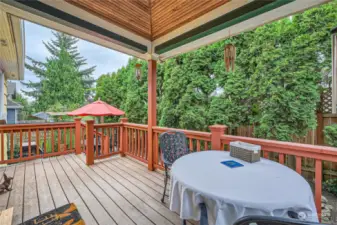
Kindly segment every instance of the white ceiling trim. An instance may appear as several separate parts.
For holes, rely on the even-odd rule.
[[[237,35],[243,32],[251,30],[263,25],[271,22],[297,13],[318,5],[328,2],[332,0],[297,0],[293,2],[280,7],[260,15],[230,27],[222,30],[179,47],[172,50],[159,55],[159,58],[162,60],[173,57],[177,55],[182,54],[213,43],[228,38],[228,37]]]

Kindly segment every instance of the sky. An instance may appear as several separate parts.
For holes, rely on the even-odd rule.
[[[126,65],[130,56],[127,55],[83,40],[79,40],[78,45],[78,49],[80,53],[83,57],[87,59],[88,67],[96,65],[96,69],[92,76],[96,79],[101,75],[107,73],[113,72]],[[51,56],[44,46],[42,41],[47,42],[53,38],[52,29],[47,28],[27,21],[25,21],[25,35],[26,55],[38,61],[44,61],[46,57]],[[26,69],[25,68],[24,82],[28,82],[29,80],[35,82],[39,80],[34,73]],[[18,90],[25,89],[18,81]]]

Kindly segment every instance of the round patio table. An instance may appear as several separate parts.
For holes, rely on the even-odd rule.
[[[207,210],[209,225],[231,225],[238,219],[244,216],[251,215],[265,215],[283,217],[288,217],[288,210],[299,213],[301,219],[309,221],[318,222],[317,213],[311,188],[304,178],[294,171],[276,162],[261,158],[261,161],[254,163],[249,163],[236,158],[230,157],[229,152],[217,151],[205,151],[190,154],[182,157],[175,161],[171,170],[171,180],[170,209],[180,214],[181,219],[187,219],[200,220],[201,211],[198,203],[205,203]],[[233,160],[242,164],[242,167],[230,168],[220,162]]]

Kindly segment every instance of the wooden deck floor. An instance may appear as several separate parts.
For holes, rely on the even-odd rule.
[[[42,159],[0,168],[0,174],[5,171],[7,175],[15,177],[12,183],[13,191],[0,195],[0,211],[10,207],[14,207],[13,224],[17,224],[61,206],[70,203],[75,203],[82,217],[88,225],[100,224],[104,225],[121,224],[119,225],[138,224],[146,225],[153,224],[165,224],[163,225],[182,224],[178,214],[171,212],[168,208],[168,198],[165,205],[160,202],[163,185],[163,174],[148,171],[145,166],[126,157],[123,158],[117,157],[107,159],[96,162],[94,166],[88,167],[84,164],[84,155],[77,156],[72,154],[71,155]]]

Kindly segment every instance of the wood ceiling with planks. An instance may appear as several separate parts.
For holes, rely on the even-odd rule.
[[[107,21],[115,24],[125,29],[135,33],[149,40],[154,40],[205,14],[214,9],[230,1],[231,0],[66,0],[67,2],[76,6]]]

